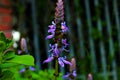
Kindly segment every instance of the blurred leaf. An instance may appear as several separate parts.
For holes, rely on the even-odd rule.
[[[2,32],[0,32],[0,41],[6,41],[6,38],[4,33]]]
[[[16,56],[10,60],[9,60],[5,62],[15,63],[27,65],[31,65],[34,66],[34,58],[32,56],[28,55],[23,55],[19,56]]]
[[[6,45],[4,41],[0,41],[0,52],[4,51],[6,47]]]
[[[5,54],[3,57],[4,60],[10,59],[16,56],[14,51],[10,51],[6,53]]]
[[[2,68],[7,68],[15,66],[19,65],[18,64],[12,63],[4,63],[0,65],[0,68],[4,69]]]
[[[7,39],[6,40],[6,49],[7,49],[11,47],[12,47],[13,43],[13,40]]]
[[[14,80],[12,78],[14,74],[10,71],[9,70],[2,72],[2,75],[0,76],[0,80]]]

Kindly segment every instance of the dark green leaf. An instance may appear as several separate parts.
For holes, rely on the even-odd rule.
[[[12,78],[14,74],[10,71],[9,70],[2,72],[2,75],[0,76],[0,80],[14,80]]]
[[[13,40],[7,39],[6,40],[6,49],[7,49],[11,47],[12,47],[13,43]]]
[[[6,38],[3,32],[0,32],[0,41],[6,41]]]
[[[16,56],[14,51],[10,51],[6,53],[5,54],[3,57],[4,60],[11,59],[15,57]]]
[[[6,45],[4,41],[0,41],[0,52],[4,51],[6,47]]]

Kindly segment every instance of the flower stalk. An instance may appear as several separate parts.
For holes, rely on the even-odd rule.
[[[54,76],[55,74],[55,80],[57,80],[58,75],[59,77],[59,73],[58,71],[59,65],[62,67],[66,66],[64,65],[66,64],[71,65],[71,64],[70,62],[66,60],[66,56],[65,55],[63,56],[61,56],[61,54],[63,55],[63,51],[64,53],[67,52],[68,54],[69,50],[65,49],[68,48],[69,44],[67,43],[67,39],[65,37],[66,32],[67,34],[68,28],[66,25],[66,22],[64,20],[64,7],[63,2],[62,0],[58,0],[56,4],[57,5],[56,7],[55,18],[53,22],[52,20],[52,25],[47,26],[49,27],[48,31],[49,35],[45,38],[48,39],[50,39],[52,43],[49,44],[49,45],[51,49],[48,51],[50,54],[48,58],[49,59],[47,59],[42,63],[47,63],[52,61],[55,60],[55,71]]]
[[[55,80],[57,80],[58,75],[59,77],[58,67],[59,69],[58,64],[58,59],[56,57],[55,62],[55,70],[54,77],[55,75]]]

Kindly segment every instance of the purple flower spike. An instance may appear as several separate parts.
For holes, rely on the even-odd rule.
[[[50,57],[43,62],[43,63],[47,63],[52,61],[54,59],[53,55],[52,57]]]
[[[67,27],[65,22],[62,22],[61,24],[61,28],[63,33],[67,32],[68,28],[69,27]]]

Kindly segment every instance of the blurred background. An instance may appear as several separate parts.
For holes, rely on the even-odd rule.
[[[98,80],[119,80],[120,78],[120,26],[120,0],[63,0],[64,2],[65,20],[69,29],[69,33],[68,31],[70,47],[70,52],[69,56],[70,58],[75,57],[76,61],[76,67],[78,76],[78,80],[86,80],[87,74],[91,73],[93,77],[93,79]],[[47,34],[48,27],[54,19],[56,3],[57,0],[0,0],[0,31],[4,31],[4,32],[8,38],[12,38],[12,34],[13,35],[14,41],[14,47],[18,49],[20,49],[20,39],[24,37],[27,41],[28,54],[30,54],[34,56],[36,65],[37,65],[40,70],[51,69],[53,68],[53,63],[45,64],[43,64],[43,62],[48,56],[49,45],[49,41],[44,39],[48,33]],[[69,70],[67,65],[65,68],[60,68],[60,71],[64,72],[65,73]]]

